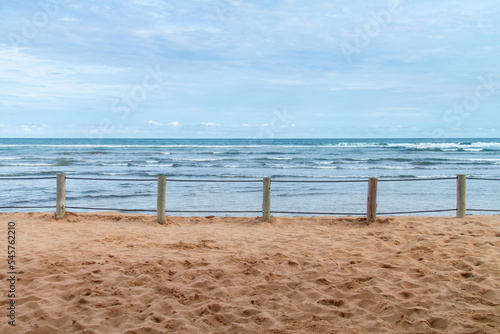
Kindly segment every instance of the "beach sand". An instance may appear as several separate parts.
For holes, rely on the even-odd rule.
[[[450,217],[402,217],[380,218],[370,225],[363,218],[297,218],[277,217],[270,223],[261,223],[259,218],[169,217],[166,225],[156,224],[156,216],[113,213],[68,213],[65,219],[55,220],[52,213],[0,214],[2,230],[1,251],[7,256],[7,222],[16,222],[16,327],[7,324],[8,286],[7,261],[3,261],[0,274],[2,282],[0,333],[348,333],[500,333],[500,216],[469,216],[463,220]]]

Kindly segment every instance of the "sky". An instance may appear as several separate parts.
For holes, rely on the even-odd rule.
[[[460,137],[500,137],[500,7],[497,0],[460,1],[350,0],[132,0],[128,1],[88,0],[0,1],[0,138],[371,138],[414,137],[437,138]]]

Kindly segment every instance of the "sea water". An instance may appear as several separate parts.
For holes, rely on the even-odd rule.
[[[39,209],[0,209],[1,212],[53,211],[49,207],[55,206],[56,179],[26,180],[4,178],[27,178],[50,177],[62,172],[67,175],[67,206],[69,211],[86,211],[77,207],[147,210],[156,211],[156,176],[167,175],[167,209],[177,215],[203,215],[213,211],[260,211],[262,203],[262,177],[272,177],[272,210],[285,212],[360,213],[366,212],[367,178],[377,176],[380,180],[378,188],[378,211],[383,213],[451,209],[456,208],[456,180],[427,180],[431,178],[453,178],[459,173],[474,178],[500,178],[500,139],[100,139],[0,139],[0,207],[35,207]],[[467,183],[467,208],[500,210],[500,181],[490,181],[469,179]],[[249,182],[181,182],[177,180],[240,180]],[[245,213],[215,213],[221,215],[259,215],[255,212]],[[77,177],[120,180],[87,180],[71,179]],[[429,215],[453,215],[453,212],[429,213]],[[361,182],[299,182],[295,181],[352,181]],[[420,179],[423,181],[381,181]],[[129,179],[145,179],[138,183]],[[185,211],[205,211],[197,214]]]

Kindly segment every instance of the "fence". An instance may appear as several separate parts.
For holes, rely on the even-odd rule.
[[[67,209],[75,209],[132,212],[156,212],[158,221],[161,225],[166,222],[166,214],[172,212],[195,213],[262,213],[262,220],[270,223],[271,213],[280,214],[291,214],[308,215],[312,214],[327,215],[343,215],[366,216],[368,221],[373,221],[378,215],[408,214],[442,212],[456,212],[456,218],[464,218],[466,214],[466,180],[495,181],[500,181],[500,179],[492,178],[467,177],[461,174],[456,177],[438,178],[387,179],[370,178],[366,180],[283,180],[272,181],[268,176],[261,180],[224,180],[168,179],[168,182],[236,182],[240,183],[257,182],[263,182],[262,211],[199,211],[185,210],[179,211],[167,210],[166,203],[166,189],[167,177],[162,175],[154,179],[131,179],[76,177],[68,177],[64,174],[58,174],[54,177],[0,178],[0,180],[23,180],[56,179],[56,202],[55,211],[58,218],[64,217]],[[271,211],[271,182],[292,183],[345,183],[368,182],[367,201],[367,211],[362,213],[342,212],[311,212]],[[77,180],[100,181],[156,182],[157,182],[157,210],[83,207],[66,206],[66,181],[69,179]],[[451,209],[424,210],[420,211],[388,212],[377,213],[377,196],[378,182],[437,181],[441,180],[456,180],[457,186],[456,207]],[[0,207],[0,209],[53,208],[53,206],[47,207],[34,207],[18,206],[16,207]],[[468,209],[468,211],[479,212],[500,212],[500,210],[484,209]]]

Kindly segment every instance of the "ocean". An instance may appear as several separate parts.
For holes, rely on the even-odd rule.
[[[51,211],[55,205],[56,179],[27,179],[54,176],[59,173],[67,174],[67,211],[82,212],[87,210],[75,208],[109,208],[127,210],[156,210],[156,175],[167,175],[167,209],[171,215],[206,215],[216,211],[251,211],[244,213],[212,213],[216,215],[257,216],[262,204],[262,177],[272,177],[272,212],[293,212],[359,214],[366,212],[367,181],[368,177],[378,177],[378,212],[385,213],[436,210],[452,210],[456,208],[456,180],[452,179],[458,174],[465,174],[470,178],[467,183],[467,208],[500,211],[500,180],[480,180],[476,178],[500,179],[500,139],[100,139],[0,139],[0,208],[0,212],[12,212]],[[451,212],[421,213],[427,215],[455,215]],[[215,180],[247,182],[197,182]],[[105,180],[83,180],[78,178],[109,179]],[[329,181],[325,182],[300,182],[296,181]]]

